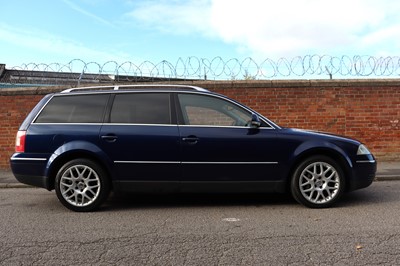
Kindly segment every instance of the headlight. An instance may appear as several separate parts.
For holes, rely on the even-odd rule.
[[[371,154],[371,153],[365,145],[361,144],[361,146],[360,144],[357,151],[357,155],[367,155]]]

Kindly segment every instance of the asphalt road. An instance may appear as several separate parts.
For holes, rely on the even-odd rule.
[[[92,213],[74,213],[64,208],[57,200],[54,192],[32,188],[0,189],[0,265],[274,265],[400,265],[400,224],[399,220],[400,200],[400,181],[383,181],[374,183],[369,188],[348,194],[344,197],[339,206],[329,209],[308,209],[297,204],[289,196],[275,195],[143,195],[111,196],[109,201],[100,211]]]

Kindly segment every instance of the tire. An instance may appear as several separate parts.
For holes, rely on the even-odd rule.
[[[87,159],[76,159],[65,164],[58,172],[55,181],[55,189],[58,198],[63,205],[69,209],[78,212],[87,212],[96,210],[107,198],[110,191],[110,183],[107,173],[96,163]]]
[[[314,156],[305,160],[299,164],[293,174],[291,181],[291,193],[296,201],[305,206],[312,208],[326,208],[331,206],[337,202],[343,194],[345,187],[345,177],[342,168],[332,159],[326,156]]]

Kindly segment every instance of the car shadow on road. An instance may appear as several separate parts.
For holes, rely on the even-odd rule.
[[[186,193],[166,194],[148,194],[126,193],[119,193],[117,194],[111,194],[109,198],[100,210],[106,211],[151,208],[207,207],[246,206],[266,207],[270,206],[274,207],[279,206],[302,206],[293,199],[289,193],[283,194],[279,193],[267,194],[193,194]],[[358,206],[367,206],[379,204],[385,204],[399,201],[399,197],[397,193],[390,182],[388,183],[379,182],[374,184],[368,188],[347,193],[345,193],[338,203],[333,206],[336,208],[346,208]]]
[[[287,194],[202,194],[191,194],[187,193],[167,194],[152,194],[121,193],[110,195],[108,201],[103,205],[102,210],[108,211],[125,209],[158,208],[202,207],[235,206],[260,206],[269,205],[273,206],[278,205],[290,205],[297,204],[291,196]]]

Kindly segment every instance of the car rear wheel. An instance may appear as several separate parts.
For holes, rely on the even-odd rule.
[[[296,201],[308,207],[315,208],[324,208],[332,206],[340,198],[344,191],[345,181],[343,171],[339,165],[335,161],[328,157],[324,156],[313,156],[300,163],[294,173],[291,182],[291,192]]]
[[[110,190],[109,180],[105,170],[96,163],[90,160],[84,159],[76,159],[65,164],[59,171],[56,177],[55,184],[55,188],[57,196],[61,203],[66,207],[71,210],[80,212],[96,210],[107,198]]]

